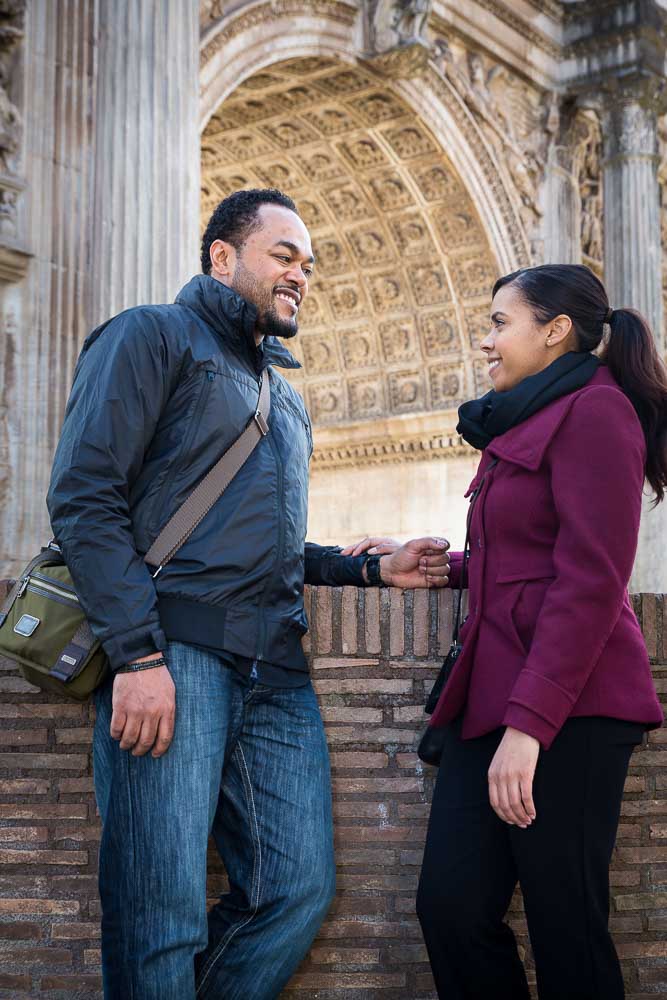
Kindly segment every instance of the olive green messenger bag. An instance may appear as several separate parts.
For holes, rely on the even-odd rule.
[[[28,565],[16,581],[4,581],[10,588],[0,608],[0,655],[16,663],[25,679],[38,688],[84,701],[103,680],[108,670],[108,661],[100,641],[96,639],[86,619],[70,575],[57,542],[53,539]],[[143,559],[151,567],[157,567],[151,576],[156,577],[214,505],[260,441],[268,432],[268,418],[270,411],[270,378],[262,375],[257,409],[246,428],[201,481],[164,527]]]

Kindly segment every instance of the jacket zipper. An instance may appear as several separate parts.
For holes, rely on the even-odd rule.
[[[259,606],[260,616],[258,650],[255,662],[264,658],[264,647],[266,639],[266,630],[263,615],[267,597],[277,577],[281,565],[285,531],[284,526],[284,499],[283,495],[284,485],[284,467],[279,450],[274,438],[273,430],[270,428],[267,438],[276,463],[278,479],[277,493],[278,503],[278,542],[276,559],[273,570],[262,595]]]
[[[211,373],[206,371],[207,378],[202,381],[199,394],[189,428],[171,468],[154,504],[154,514],[152,518],[153,525],[162,514],[164,502],[167,498],[169,489],[173,482],[176,474],[181,468],[181,459],[188,451],[192,442],[203,406],[211,384],[213,380],[209,377]],[[162,525],[157,526],[158,533]],[[162,524],[167,523],[163,520]]]

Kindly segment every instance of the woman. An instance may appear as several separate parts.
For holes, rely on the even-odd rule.
[[[667,482],[667,377],[645,320],[631,309],[611,310],[602,283],[585,266],[553,265],[520,270],[497,281],[493,291],[491,330],[482,344],[494,390],[461,408],[459,432],[483,454],[469,493],[476,498],[470,517],[469,614],[460,635],[464,646],[432,716],[431,725],[445,728],[443,757],[435,788],[417,905],[439,996],[451,1000],[522,1000],[530,995],[511,929],[503,921],[517,882],[521,884],[541,1000],[617,1000],[625,995],[620,967],[608,929],[608,873],[629,757],[646,730],[663,722],[639,625],[629,605],[627,588],[636,549],[644,479],[661,502]],[[452,553],[450,586],[459,587],[463,553]],[[605,323],[609,332],[599,358],[592,353],[602,345]]]

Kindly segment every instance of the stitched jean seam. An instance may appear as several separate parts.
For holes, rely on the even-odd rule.
[[[135,818],[137,814],[134,799],[134,786],[132,778],[132,763],[129,751],[120,751],[124,754],[127,764],[128,794],[131,816],[130,826],[132,838],[132,849],[131,853],[132,863],[132,873],[133,889],[131,895],[132,918],[131,922],[132,934],[133,953],[137,955],[137,923],[136,904],[138,887],[137,882],[136,849],[136,839]],[[135,987],[134,978],[136,970],[136,963],[131,962],[132,973],[131,978],[131,995],[129,1000],[133,1000],[135,996]]]
[[[239,921],[230,928],[208,960],[196,990],[196,995],[199,995],[215,965],[222,956],[228,945],[235,935],[252,921],[258,912],[261,884],[262,853],[253,792],[246,761],[240,741],[235,748],[234,755],[238,760],[241,772],[250,821],[254,853],[253,873],[251,883],[251,912],[247,917]]]

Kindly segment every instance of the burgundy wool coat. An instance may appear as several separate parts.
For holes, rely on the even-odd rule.
[[[641,631],[628,599],[627,587],[636,551],[645,466],[645,439],[634,409],[605,366],[600,366],[592,380],[580,389],[549,404],[527,420],[494,439],[484,451],[468,496],[485,477],[471,519],[469,578],[469,615],[460,632],[463,648],[431,718],[431,725],[445,725],[463,712],[463,738],[477,737],[505,725],[535,736],[546,750],[570,716],[605,716],[659,726],[663,720]],[[452,553],[450,587],[459,587],[463,553]],[[495,458],[499,462],[483,476]]]

